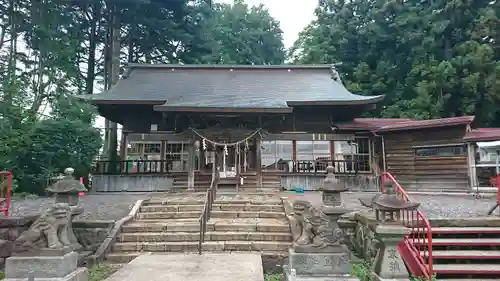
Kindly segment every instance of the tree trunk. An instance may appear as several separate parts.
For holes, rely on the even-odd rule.
[[[110,83],[112,88],[118,81],[120,69],[120,46],[121,42],[120,29],[120,24],[118,18],[119,9],[115,3],[112,7],[112,27],[111,38],[111,60]],[[108,120],[109,124],[109,134],[108,159],[111,161],[117,161],[117,124]]]
[[[100,1],[94,1],[92,5],[92,18],[90,23],[91,29],[90,27],[89,42],[89,56],[87,66],[87,75],[85,83],[86,83],[86,94],[93,94],[94,85],[95,77],[95,67],[96,61],[95,57],[98,37],[97,30],[98,23],[101,17],[101,5]]]

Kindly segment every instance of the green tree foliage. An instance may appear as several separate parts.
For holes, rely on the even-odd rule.
[[[251,7],[238,0],[234,5],[220,4],[216,5],[213,17],[213,36],[214,42],[213,59],[213,63],[230,64],[279,64],[283,63],[285,56],[282,34],[279,24],[276,20],[272,18],[267,9],[263,5]]]
[[[500,115],[497,77],[500,73],[498,38],[500,4],[496,1],[470,1],[452,0],[444,1],[355,0],[351,1],[335,0],[321,0],[315,12],[317,19],[304,29],[290,51],[290,56],[294,63],[342,63],[338,67],[348,88],[354,92],[364,95],[385,94],[386,98],[384,107],[374,115],[385,117],[401,117],[422,119],[466,115],[476,115],[478,121],[483,125],[500,125]]]
[[[42,0],[38,1],[18,0],[0,0],[0,170],[12,171],[19,185],[18,190],[26,192],[42,193],[49,179],[69,166],[75,168],[77,176],[87,174],[102,145],[101,131],[93,126],[97,111],[91,106],[70,97],[76,94],[93,94],[95,90],[101,91],[105,82],[110,80],[109,67],[111,59],[111,32],[114,22],[120,29],[120,65],[130,62],[157,63],[211,63],[266,64],[283,62],[285,55],[282,39],[282,32],[277,22],[263,6],[249,7],[239,0],[235,5],[215,4],[208,0]]]

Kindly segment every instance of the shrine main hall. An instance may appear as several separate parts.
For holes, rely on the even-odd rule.
[[[327,165],[333,165],[336,176],[344,178],[350,187],[363,190],[377,190],[377,174],[381,171],[391,171],[411,189],[423,184],[430,189],[445,189],[451,186],[445,179],[452,179],[455,189],[469,189],[468,142],[465,135],[470,133],[474,117],[470,116],[422,121],[396,118],[360,118],[363,114],[380,110],[384,95],[363,96],[347,91],[333,65],[209,65],[129,64],[118,83],[109,90],[93,95],[79,97],[88,100],[97,106],[99,114],[109,120],[122,125],[119,164],[100,159],[94,172],[92,185],[99,191],[158,191],[176,189],[204,189],[215,170],[220,175],[221,183],[239,188],[312,189],[324,177]],[[433,165],[442,160],[443,168],[452,160],[465,166],[458,177],[455,171],[443,171],[438,175],[417,173],[417,161],[428,161],[429,152],[433,158]],[[390,157],[407,153],[407,158],[400,160]],[[402,151],[392,154],[388,153],[395,146]],[[135,177],[125,184],[126,176]],[[411,160],[411,168],[405,168]]]

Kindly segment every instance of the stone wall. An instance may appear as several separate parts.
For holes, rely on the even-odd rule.
[[[14,216],[10,217],[0,217],[0,267],[3,267],[6,258],[11,255],[13,243],[24,231],[28,230],[29,227],[38,216],[37,214],[33,216],[17,217]]]
[[[294,190],[298,187],[301,187],[305,190],[310,190],[308,191],[316,190],[321,184],[325,177],[325,174],[311,175],[305,175],[296,174],[292,175],[281,175],[281,183],[283,187],[287,190]],[[340,181],[345,183],[349,191],[378,191],[379,189],[378,179],[376,176],[369,174],[366,175],[360,174],[354,176],[340,175],[336,176],[340,179]]]
[[[72,226],[79,243],[83,246],[85,251],[95,252],[97,249],[104,241],[107,237],[111,229],[114,225],[114,221],[110,220],[96,220],[92,221],[73,221]]]
[[[122,192],[124,191],[137,192],[168,191],[172,190],[174,178],[172,176],[164,175],[92,175],[92,191],[97,192]]]

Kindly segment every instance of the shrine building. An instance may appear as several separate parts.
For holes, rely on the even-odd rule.
[[[408,190],[427,191],[466,191],[479,185],[477,174],[471,171],[477,167],[472,161],[476,154],[474,143],[482,139],[472,137],[474,116],[427,120],[368,118],[358,118],[364,113],[376,110],[383,102],[384,95],[364,96],[349,92],[343,85],[339,75],[331,65],[209,65],[129,64],[126,71],[116,85],[108,91],[88,96],[80,96],[96,105],[100,115],[123,126],[120,147],[120,162],[99,160],[92,174],[92,187],[97,191],[133,191],[202,190],[208,188],[212,172],[220,173],[221,183],[227,187],[252,190],[314,189],[324,177],[327,165],[333,165],[336,176],[345,181],[352,191],[378,191],[378,176],[381,171],[391,172]]]

